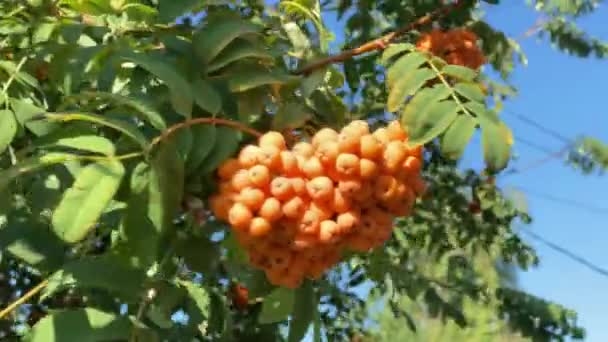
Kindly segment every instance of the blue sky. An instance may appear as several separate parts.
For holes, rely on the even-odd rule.
[[[554,49],[547,40],[540,40],[535,37],[519,40],[528,58],[528,66],[519,66],[512,76],[511,83],[519,89],[519,95],[505,104],[506,110],[532,119],[568,137],[574,138],[581,134],[593,136],[608,142],[608,112],[605,108],[608,94],[605,82],[608,78],[608,60],[582,59],[568,56]],[[524,235],[527,241],[535,247],[541,259],[540,267],[519,274],[520,285],[530,293],[562,304],[577,311],[581,325],[587,328],[587,342],[608,342],[608,290],[608,278],[598,274]],[[604,268],[608,268],[608,211],[597,213],[531,195],[527,196],[527,203],[534,222],[527,227],[547,239],[568,249]],[[566,165],[558,158],[539,167],[517,174],[510,175],[499,180],[500,186],[511,187],[608,208],[608,176],[584,176]],[[512,37],[519,37],[536,23],[539,15],[521,1],[510,1],[498,6],[486,5],[487,21]],[[510,166],[523,167],[547,156],[518,142],[518,137],[556,151],[563,147],[563,143],[518,120],[515,116],[503,113],[504,119],[514,131],[516,151],[520,158]],[[608,25],[602,22],[608,20],[608,11],[601,7],[596,14],[579,21],[580,25],[594,35],[608,41]],[[471,167],[479,170],[482,166],[479,138],[475,136],[460,164],[463,168]],[[335,17],[328,15],[323,18],[330,28],[335,29]],[[342,36],[341,32],[335,32],[339,42]]]

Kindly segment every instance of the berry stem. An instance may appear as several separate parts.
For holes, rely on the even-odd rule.
[[[340,63],[353,57],[377,50],[383,50],[391,43],[406,33],[418,27],[429,23],[436,18],[442,16],[446,15],[461,5],[465,0],[459,0],[451,4],[437,9],[409,24],[397,30],[390,32],[385,35],[371,41],[367,42],[360,46],[317,61],[307,65],[300,69],[295,71],[294,74],[299,75],[308,75],[314,71],[327,65],[336,63]]]
[[[215,118],[197,118],[178,123],[168,128],[164,131],[160,135],[153,139],[148,148],[148,152],[156,145],[170,136],[179,130],[185,128],[195,125],[202,124],[216,124],[231,127],[254,136],[258,138],[262,136],[262,133],[241,123],[234,121],[225,119]]]

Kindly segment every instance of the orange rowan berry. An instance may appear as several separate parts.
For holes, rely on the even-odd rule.
[[[318,158],[313,156],[308,159],[304,164],[302,170],[306,176],[310,179],[321,176],[324,174],[324,170],[323,166],[321,162]]]
[[[333,142],[337,141],[338,137],[338,133],[334,130],[330,128],[323,128],[320,130],[313,136],[312,141],[312,145],[315,147],[319,146],[321,143],[334,141]]]
[[[218,170],[218,174],[220,178],[224,180],[228,180],[241,168],[240,164],[238,160],[234,158],[230,158],[226,160],[219,166]]]
[[[335,238],[338,234],[340,229],[339,229],[338,225],[335,221],[331,220],[325,220],[320,223],[319,237],[319,241],[326,244],[335,242]]]
[[[316,177],[309,181],[306,186],[309,196],[313,199],[319,201],[323,201],[332,199],[334,188],[333,182],[330,178],[323,176],[319,176],[321,177]]]
[[[258,144],[260,147],[271,146],[278,148],[280,150],[285,150],[286,148],[286,142],[284,137],[281,133],[272,131],[266,133],[261,137],[259,139],[259,144]]]
[[[233,176],[231,180],[231,187],[236,191],[240,191],[245,188],[253,185],[253,184],[250,179],[249,172],[246,170],[238,170]]]
[[[334,212],[331,209],[327,204],[328,203],[318,202],[311,202],[310,205],[309,210],[315,211],[318,215],[321,221],[329,219],[333,216]]]
[[[334,141],[325,141],[318,145],[315,155],[323,164],[328,165],[333,165],[339,153],[338,143]]]
[[[419,176],[410,180],[410,184],[415,193],[419,196],[423,195],[426,191],[427,187],[426,184],[423,179]]]
[[[304,178],[296,177],[294,178],[289,178],[290,181],[295,194],[295,195],[302,196],[307,196],[306,182]]]
[[[232,193],[236,192],[235,189],[234,189],[231,181],[228,181],[224,182],[220,182],[218,186],[218,192],[222,194]]]
[[[296,251],[301,251],[315,247],[318,243],[318,236],[306,233],[299,233],[294,236],[292,244],[292,249]],[[318,226],[317,229],[318,231]]]
[[[274,222],[278,220],[282,217],[283,213],[282,212],[282,208],[281,204],[279,200],[273,197],[270,197],[265,199],[258,212],[259,215],[265,219],[270,222]]]
[[[331,209],[337,213],[343,213],[351,209],[352,204],[349,198],[347,198],[337,187],[334,191],[333,200]]]
[[[395,140],[403,141],[403,140],[407,139],[407,135],[405,131],[399,122],[399,121],[395,120],[390,122],[387,127],[387,132],[389,139],[394,141]]]
[[[298,231],[302,233],[309,234],[317,234],[319,230],[319,227],[321,220],[317,211],[308,209],[310,210],[306,210],[299,221]]]
[[[369,133],[369,125],[366,121],[362,120],[355,120],[351,122],[345,127],[345,129],[354,131],[358,136],[362,136],[365,135]]]
[[[383,154],[383,167],[388,171],[392,173],[396,173],[400,168],[406,156],[406,149],[404,143],[400,141],[391,141],[386,147]]]
[[[382,127],[383,128],[379,128],[373,132],[373,136],[380,144],[384,146],[388,144],[390,141],[388,130],[386,128]]]
[[[371,179],[378,175],[379,171],[378,165],[373,161],[368,159],[362,158],[359,162],[359,174],[362,179]]]
[[[348,248],[354,251],[359,252],[367,252],[371,250],[373,246],[372,245],[371,240],[363,236],[356,235],[352,235],[347,241],[347,244]]]
[[[280,169],[282,173],[286,176],[294,176],[300,174],[300,169],[298,166],[298,162],[296,156],[290,151],[281,151],[279,156],[281,165]]]
[[[228,213],[228,220],[229,224],[237,229],[247,229],[252,221],[253,215],[251,211],[248,207],[241,203],[234,203],[230,209]]]
[[[301,142],[297,143],[293,146],[292,151],[295,155],[307,158],[311,157],[314,153],[314,149],[312,145],[308,143],[304,142]]]
[[[359,158],[357,155],[348,153],[343,153],[337,156],[335,168],[341,174],[345,176],[357,176],[359,173]]]
[[[261,152],[259,159],[259,163],[267,167],[272,170],[279,170],[281,167],[281,159],[280,155],[281,151],[277,147],[273,146],[265,146],[260,148]]]
[[[370,134],[366,134],[361,137],[360,144],[360,148],[359,153],[362,158],[372,159],[372,160],[380,156],[382,152],[382,145],[377,138]]]
[[[240,202],[246,205],[249,209],[253,211],[257,210],[261,207],[265,200],[265,196],[264,192],[259,189],[255,188],[247,187],[240,192],[238,197]]]
[[[340,233],[345,234],[349,233],[359,224],[360,220],[360,213],[353,210],[351,210],[344,213],[337,215],[336,222],[339,228]]]
[[[221,220],[227,221],[228,217],[228,213],[234,202],[224,195],[213,195],[209,200],[211,209],[216,217]]]
[[[276,177],[271,181],[270,186],[270,191],[273,196],[282,201],[286,200],[293,196],[294,192],[289,178],[283,177]]]
[[[299,197],[293,197],[283,204],[282,209],[283,215],[288,218],[293,219],[299,218],[303,215],[305,208],[305,202]]]
[[[278,270],[286,269],[291,262],[292,258],[292,252],[284,248],[275,247],[269,250],[269,259],[273,269]]]
[[[377,179],[374,185],[374,195],[376,199],[383,201],[389,201],[395,198],[397,194],[397,186],[398,188],[397,180],[393,177],[389,175],[380,175]]]
[[[249,179],[250,183],[260,188],[265,186],[269,184],[271,178],[270,171],[267,166],[261,165],[256,165],[252,167],[248,170]]]
[[[360,191],[362,187],[362,183],[359,180],[355,179],[348,179],[344,180],[341,180],[338,184],[338,188],[340,192],[342,192],[343,195],[347,197],[353,198],[356,193],[356,192]]]
[[[360,187],[358,191],[351,195],[352,198],[359,203],[359,205],[363,206],[374,205],[373,201],[369,200],[373,198],[373,194],[374,190],[372,185],[373,184],[368,181],[369,182],[362,182]]]
[[[269,221],[264,218],[260,217],[256,217],[251,220],[249,228],[249,232],[251,236],[258,237],[264,236],[266,235],[272,230],[272,226]]]
[[[359,138],[354,132],[348,131],[344,131],[339,134],[338,139],[338,144],[339,152],[344,153],[355,153],[359,152],[359,147],[360,143]]]
[[[261,159],[262,155],[261,149],[257,146],[253,145],[246,145],[240,152],[238,156],[238,160],[241,167],[249,168],[259,163],[260,159]]]

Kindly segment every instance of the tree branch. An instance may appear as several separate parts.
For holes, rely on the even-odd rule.
[[[418,27],[429,23],[439,17],[446,15],[460,6],[466,1],[462,0],[457,0],[452,4],[439,8],[409,24],[397,30],[391,32],[383,36],[368,42],[358,47],[344,51],[336,55],[330,56],[307,65],[300,69],[295,71],[294,74],[299,75],[308,75],[314,71],[327,65],[336,63],[340,63],[353,57],[377,50],[381,50],[401,36],[410,31]]]

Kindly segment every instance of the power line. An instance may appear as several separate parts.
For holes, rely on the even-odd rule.
[[[608,270],[596,265],[595,264],[580,256],[575,253],[548,240],[526,228],[522,227],[521,231],[525,233],[544,244],[550,248],[558,252],[576,262],[603,276],[608,277]]]
[[[586,203],[570,199],[557,197],[552,195],[526,189],[519,187],[518,188],[528,195],[549,201],[567,206],[573,207],[597,214],[608,215],[608,207],[601,207],[588,203]]]
[[[515,144],[520,143],[536,150],[547,154],[553,154],[555,151],[543,145],[539,144],[536,143],[532,141],[521,137],[522,136],[519,136],[515,137]]]
[[[568,146],[557,151],[552,151],[542,158],[535,160],[520,167],[513,167],[506,171],[501,174],[501,177],[505,177],[510,175],[523,173],[539,167],[545,164],[561,157],[568,152]]]
[[[515,112],[511,110],[505,109],[505,112],[511,115],[521,121],[532,127],[534,127],[548,135],[553,137],[569,145],[573,144],[573,140],[554,130],[546,127],[542,124],[525,116]]]

